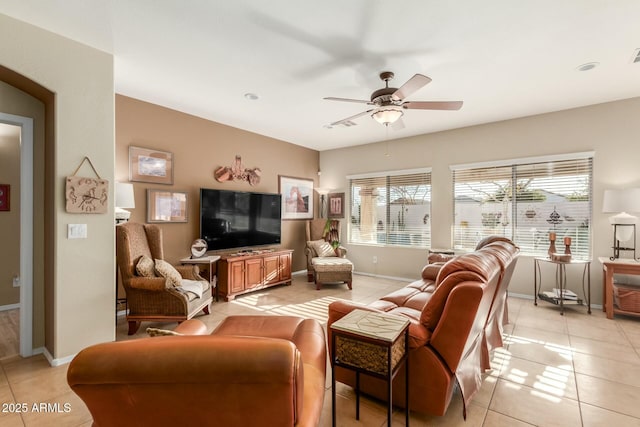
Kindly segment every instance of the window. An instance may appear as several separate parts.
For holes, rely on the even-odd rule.
[[[505,162],[491,165],[452,166],[454,189],[454,207],[453,240],[455,249],[472,250],[481,239],[490,235],[499,235],[512,239],[520,248],[523,255],[546,256],[549,246],[548,232],[557,233],[556,250],[564,253],[563,237],[571,237],[571,250],[575,258],[588,258],[590,253],[593,153],[579,153],[573,155]]]
[[[426,247],[430,246],[431,236],[430,227],[431,185],[431,169],[421,169],[420,170],[402,171],[350,176],[350,211],[349,242],[382,245],[393,245]]]

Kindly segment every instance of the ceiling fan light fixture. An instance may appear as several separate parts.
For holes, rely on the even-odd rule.
[[[386,126],[395,122],[402,117],[404,113],[401,109],[393,108],[383,108],[376,111],[371,115],[373,119],[377,121],[377,122]]]

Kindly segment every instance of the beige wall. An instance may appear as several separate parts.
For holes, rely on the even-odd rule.
[[[0,14],[0,48],[3,66],[37,83],[55,93],[54,140],[51,150],[52,166],[46,173],[47,197],[52,198],[51,209],[46,209],[44,222],[52,228],[51,238],[44,242],[53,265],[44,280],[51,285],[51,293],[46,302],[47,320],[46,350],[56,360],[73,355],[83,348],[93,343],[113,340],[115,336],[114,317],[114,284],[115,276],[113,207],[109,207],[108,213],[100,215],[76,215],[66,213],[64,207],[64,178],[73,172],[85,155],[90,157],[102,177],[113,183],[114,161],[114,111],[113,56]],[[88,225],[88,239],[67,240],[67,226],[71,223],[83,223]],[[91,172],[84,167],[80,172],[86,174]],[[113,197],[112,186],[109,197]]]
[[[621,101],[431,134],[349,148],[320,152],[320,163],[322,172],[321,186],[346,191],[349,199],[346,176],[350,174],[432,166],[432,243],[434,247],[450,247],[453,211],[452,181],[449,165],[587,151],[595,151],[594,166],[593,231],[592,295],[594,303],[601,303],[601,267],[597,260],[598,256],[609,256],[612,233],[607,214],[601,214],[603,191],[608,188],[640,186],[640,169],[638,163],[640,156],[640,132],[634,124],[640,112],[640,98]],[[417,278],[425,259],[425,251],[420,249],[384,248],[361,245],[347,245],[357,271],[408,278]],[[511,292],[532,296],[533,259],[523,257],[519,262],[511,286]],[[378,263],[374,265],[371,260],[374,255],[378,257]],[[571,286],[577,288],[575,279]]]
[[[271,138],[238,129],[130,98],[118,95],[116,99],[116,181],[128,182],[128,151],[130,145],[168,151],[174,154],[174,185],[164,185],[134,182],[136,207],[132,212],[130,220],[138,222],[146,222],[146,189],[163,189],[188,193],[188,223],[169,223],[160,225],[163,230],[165,256],[171,263],[189,255],[192,241],[199,236],[199,188],[213,188],[278,193],[278,174],[317,180],[319,156],[318,152]],[[247,182],[217,182],[212,175],[217,166],[232,166],[236,155],[240,155],[245,168],[259,167],[262,172],[260,184],[251,187]],[[304,254],[304,220],[282,222],[282,247],[294,249],[293,271],[307,269]]]
[[[45,115],[43,103],[31,96],[15,88],[0,81],[0,112],[25,117],[33,118],[33,212],[33,348],[38,348],[44,346],[44,197],[44,173]],[[20,203],[20,183],[19,168],[20,156],[19,141],[15,141],[15,151],[11,159],[16,171],[16,185],[11,187],[12,201],[12,227],[10,232],[13,236],[7,240],[14,241],[13,245],[6,246],[3,239],[1,260],[6,257],[14,262],[11,273],[8,272],[2,280],[2,287],[11,288],[13,301],[0,302],[0,304],[19,303],[20,289],[12,287],[12,276],[20,272],[19,261],[19,255],[20,223],[17,217]],[[4,166],[0,166],[0,171],[4,171]],[[1,225],[4,227],[4,218]]]
[[[13,135],[0,136],[0,184],[10,185],[10,211],[0,211],[0,236],[2,236],[2,243],[0,247],[0,306],[20,303],[19,288],[13,287],[12,280],[14,276],[19,276],[20,272],[20,139],[19,134]],[[18,129],[16,126],[0,125]]]

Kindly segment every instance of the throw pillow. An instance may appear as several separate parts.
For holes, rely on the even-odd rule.
[[[155,259],[155,269],[159,275],[165,278],[167,287],[180,287],[181,285],[182,276],[180,274],[172,265],[165,261],[160,259]]]
[[[146,330],[147,334],[151,337],[160,336],[182,336],[183,334],[175,332],[170,330],[148,327]]]
[[[311,242],[314,249],[318,257],[336,257],[336,253],[334,249],[331,244],[323,240],[318,240],[320,241],[315,241]]]
[[[139,276],[146,277],[156,277],[154,265],[154,261],[150,258],[146,256],[142,256],[139,260],[136,266],[136,271]]]

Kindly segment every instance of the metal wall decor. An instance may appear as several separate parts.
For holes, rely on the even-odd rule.
[[[242,163],[241,156],[236,155],[234,164],[231,166],[219,166],[214,172],[215,179],[220,182],[233,181],[246,181],[253,186],[259,184],[261,177],[261,172],[260,168],[245,168]]]

